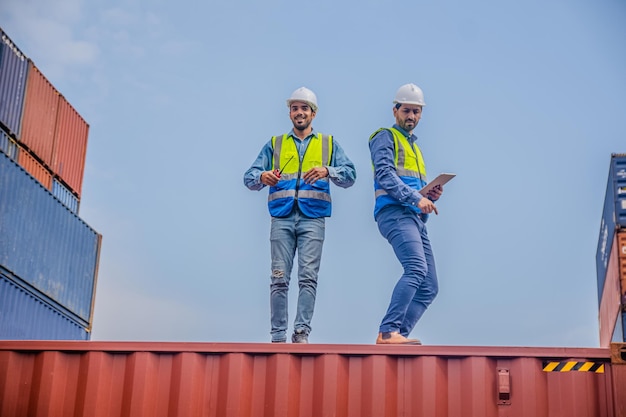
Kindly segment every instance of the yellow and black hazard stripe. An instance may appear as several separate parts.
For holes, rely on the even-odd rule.
[[[548,372],[583,372],[604,373],[604,362],[572,361],[545,361],[543,364],[543,371]]]

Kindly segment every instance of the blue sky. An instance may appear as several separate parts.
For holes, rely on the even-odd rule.
[[[372,175],[367,139],[375,129],[392,124],[392,100],[398,86],[412,81],[424,90],[427,105],[417,131],[430,178],[441,172],[456,172],[428,225],[438,267],[440,294],[411,335],[430,345],[560,346],[589,347],[599,346],[595,256],[611,152],[626,153],[626,25],[626,3],[617,0],[527,1],[523,3],[494,1],[334,2],[240,1],[220,2],[110,0],[5,0],[0,3],[0,26],[91,125],[80,216],[103,236],[92,340],[269,342],[269,220],[265,191],[251,192],[242,185],[242,176],[268,138],[291,129],[285,99],[298,87],[307,86],[317,93],[320,107],[313,127],[334,135],[357,167],[358,182],[348,190],[333,188],[333,216],[328,222],[311,343],[373,343],[392,288],[402,271],[389,245],[379,234],[374,221]],[[294,316],[296,285],[292,281],[290,321]]]

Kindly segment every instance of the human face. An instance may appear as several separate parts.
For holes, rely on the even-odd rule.
[[[292,122],[295,129],[301,131],[308,129],[314,119],[316,114],[307,103],[295,101],[291,103],[290,108],[290,118]]]
[[[396,121],[397,125],[404,129],[408,133],[412,133],[419,121],[421,117],[422,111],[422,106],[418,105],[408,104],[403,104],[398,108],[393,107],[393,111]]]

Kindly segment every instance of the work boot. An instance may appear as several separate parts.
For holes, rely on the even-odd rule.
[[[398,332],[382,332],[378,334],[376,344],[383,344],[406,345],[421,345],[421,342],[417,339],[409,339],[403,336]]]
[[[292,336],[292,342],[295,343],[304,343],[304,344],[308,343],[308,336],[305,332],[304,330],[295,330],[293,335]]]

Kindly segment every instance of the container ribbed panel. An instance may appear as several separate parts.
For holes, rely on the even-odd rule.
[[[0,273],[0,339],[32,339],[55,340],[88,340],[90,334],[86,328],[70,318],[58,307],[45,301],[34,292],[17,285],[13,280]]]
[[[18,146],[16,142],[0,127],[0,151],[4,152],[8,156],[13,160],[16,161],[18,160]]]
[[[0,342],[0,414],[13,416],[44,415],[51,417],[72,415],[154,417],[270,417],[395,417],[399,416],[460,417],[532,416],[537,417],[616,417],[623,404],[624,365],[612,363],[610,349],[444,347],[428,346],[325,345],[196,343],[32,342]],[[585,371],[547,372],[543,370],[546,361],[573,361],[602,365],[603,373]],[[510,395],[504,405],[498,392],[507,389]]]
[[[79,202],[78,198],[62,184],[57,180],[53,178],[52,187],[52,191],[53,195],[59,199],[64,205],[74,213],[78,215]]]
[[[46,189],[51,190],[52,186],[52,175],[49,170],[45,167],[37,160],[26,150],[20,149],[17,160],[20,166],[24,168],[27,172],[39,181]]]
[[[91,323],[101,236],[96,232],[57,199],[40,183],[4,154],[0,152],[0,264],[15,275],[63,306],[87,323]]]
[[[0,124],[15,138],[19,138],[22,116],[25,86],[26,82],[28,67],[27,59],[24,55],[4,32],[0,28]]]
[[[89,126],[80,115],[62,95],[59,101],[59,109],[57,119],[54,143],[53,158],[53,172],[79,197],[81,195],[87,144]]]
[[[29,60],[29,65],[28,78],[25,97],[22,125],[22,130],[20,141],[23,145],[30,149],[47,167],[52,168],[52,156],[60,96],[58,92],[33,63]]]

